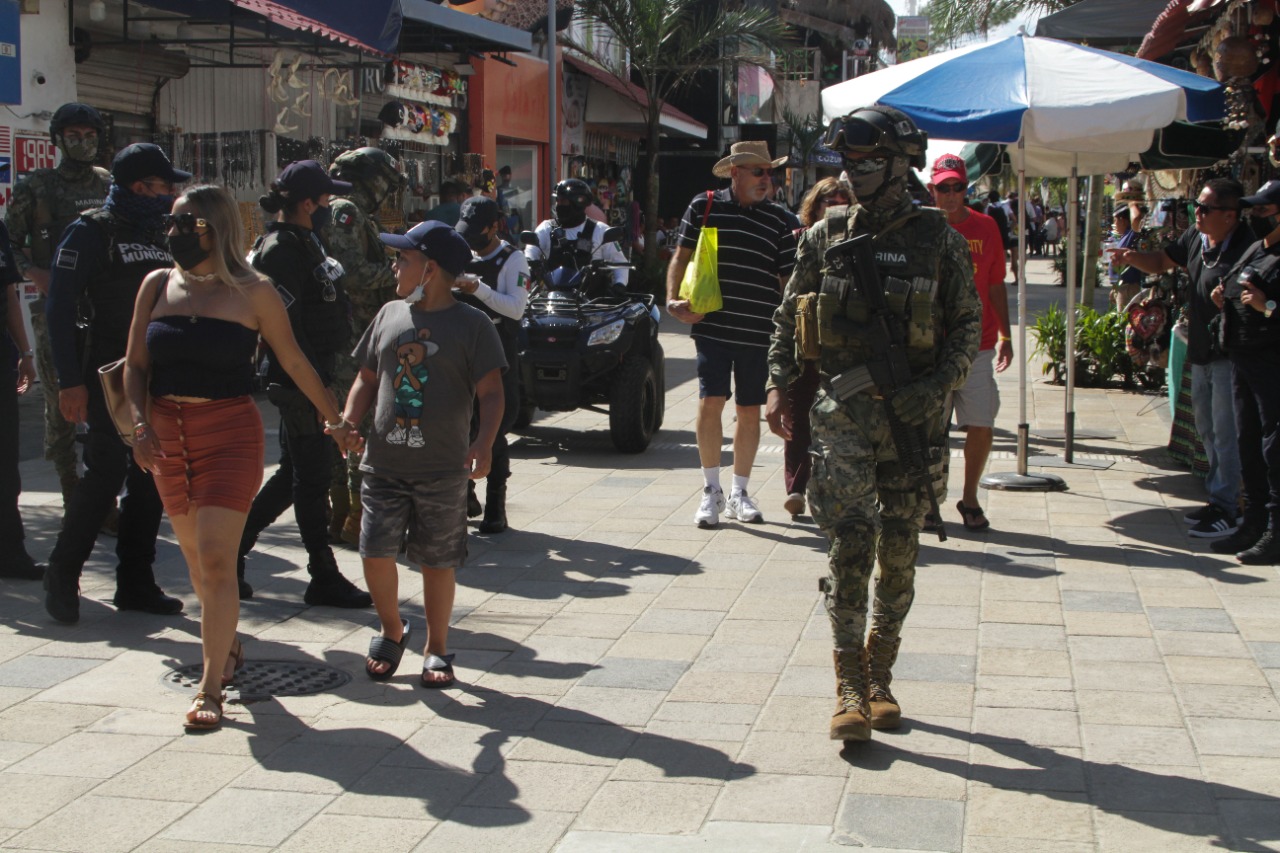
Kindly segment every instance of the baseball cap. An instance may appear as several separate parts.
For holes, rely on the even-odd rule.
[[[966,162],[955,154],[943,154],[934,162],[931,172],[931,182],[936,186],[949,179],[956,179],[967,186],[968,182]]]
[[[291,198],[314,199],[326,194],[344,194],[351,191],[354,186],[350,183],[332,178],[320,163],[314,160],[304,160],[291,163],[280,172],[276,179],[276,184]]]
[[[382,233],[378,236],[384,244],[398,250],[418,250],[437,263],[451,275],[456,276],[462,273],[472,258],[472,251],[461,235],[444,222],[432,220],[417,224],[404,235]]]
[[[156,177],[171,183],[181,183],[190,179],[193,174],[175,168],[162,149],[157,145],[150,143],[133,143],[119,151],[112,163],[112,178],[117,185],[125,186],[150,177]]]
[[[455,227],[456,231],[463,236],[485,230],[501,218],[501,211],[496,201],[486,196],[474,196],[467,199],[462,203],[458,222]]]
[[[1270,205],[1280,205],[1280,180],[1271,180],[1264,184],[1255,194],[1241,199],[1241,206]]]

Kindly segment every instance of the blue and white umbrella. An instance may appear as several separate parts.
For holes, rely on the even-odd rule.
[[[1078,229],[1077,175],[1121,171],[1152,145],[1155,132],[1178,121],[1204,122],[1221,119],[1226,112],[1222,85],[1207,78],[1159,64],[1057,40],[1019,35],[997,41],[981,43],[914,60],[834,85],[821,92],[824,119],[828,121],[876,103],[901,109],[933,138],[1005,144],[1019,179],[1020,199],[1025,199],[1025,176],[1069,177],[1068,282],[1077,281]],[[1018,476],[1004,480],[1004,488],[1038,488],[1049,478],[1027,477],[1026,316],[1025,286],[1018,287],[1019,350]],[[1067,385],[1065,399],[1065,458],[1073,462],[1075,358],[1074,321],[1075,287],[1067,287]],[[1019,233],[1019,285],[1025,284],[1025,233]]]

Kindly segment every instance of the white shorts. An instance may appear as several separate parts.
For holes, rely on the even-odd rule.
[[[995,349],[978,351],[972,364],[966,383],[952,394],[954,421],[957,427],[993,427],[999,408],[999,396],[994,373]]]

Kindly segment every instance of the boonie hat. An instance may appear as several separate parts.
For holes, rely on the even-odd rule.
[[[1280,205],[1280,180],[1271,180],[1263,185],[1256,194],[1242,198],[1241,202],[1242,206],[1269,205]]]
[[[725,178],[730,177],[732,167],[755,166],[761,166],[771,168],[777,168],[785,163],[788,158],[784,157],[774,159],[770,159],[767,142],[762,141],[745,141],[731,144],[730,154],[716,163],[712,170],[714,176]]]
[[[117,185],[125,186],[150,177],[156,177],[171,183],[181,183],[191,179],[192,173],[174,168],[168,157],[160,147],[151,143],[134,143],[123,148],[115,157],[112,164],[112,178]]]
[[[320,163],[314,160],[304,160],[291,163],[280,172],[275,182],[289,199],[314,199],[326,194],[346,194],[354,188],[351,183],[332,178]]]
[[[962,184],[968,185],[967,166],[964,160],[955,154],[943,154],[934,163],[931,172],[931,182],[936,186],[949,179],[959,180]]]
[[[463,236],[482,231],[488,228],[501,218],[501,211],[496,201],[486,196],[473,196],[465,200],[461,205],[459,219],[455,227],[456,231]]]
[[[418,250],[437,263],[451,275],[456,276],[462,273],[472,258],[472,251],[460,234],[447,224],[436,220],[431,220],[417,224],[404,235],[382,233],[378,236],[384,244],[396,250]]]

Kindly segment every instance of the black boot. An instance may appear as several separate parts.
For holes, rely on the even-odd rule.
[[[249,600],[253,598],[253,588],[245,579],[246,566],[244,554],[239,554],[237,560],[238,596],[240,600]]]
[[[370,594],[358,588],[342,575],[331,551],[322,553],[312,554],[307,568],[312,578],[304,594],[305,603],[312,606],[326,606],[350,609],[370,607],[373,603]]]
[[[183,611],[184,605],[180,599],[166,595],[154,582],[147,585],[124,588],[118,587],[112,602],[117,609],[123,611],[138,611],[158,615],[175,615]]]
[[[1247,565],[1273,565],[1280,564],[1280,535],[1276,534],[1275,527],[1267,530],[1253,546],[1235,556],[1240,563]]]
[[[479,532],[485,534],[499,534],[505,532],[508,526],[505,509],[506,489],[506,481],[492,478],[487,481],[486,501],[483,512],[483,518],[478,527]]]
[[[483,510],[476,494],[475,481],[468,481],[467,504],[467,518],[475,518],[481,516]]]
[[[1256,545],[1266,531],[1266,525],[1264,521],[1245,519],[1231,535],[1210,542],[1210,547],[1214,552],[1222,554],[1238,554],[1250,549]]]
[[[58,566],[51,562],[44,573],[45,607],[49,615],[57,621],[67,624],[77,624],[79,617],[79,572]]]

